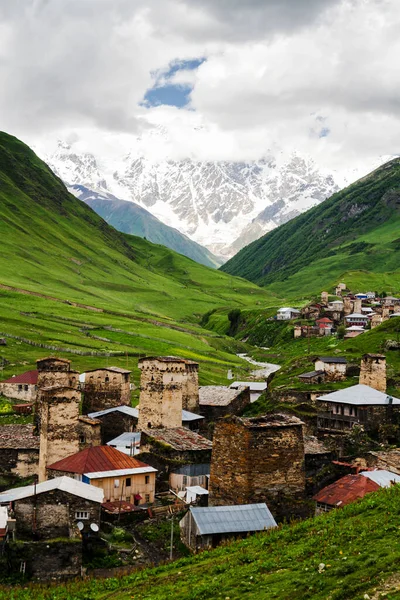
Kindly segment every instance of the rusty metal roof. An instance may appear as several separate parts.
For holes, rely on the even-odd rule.
[[[326,504],[333,507],[339,507],[344,506],[364,497],[367,494],[379,490],[380,486],[369,478],[358,475],[349,474],[343,477],[334,483],[320,490],[313,498],[316,502]]]
[[[26,372],[19,375],[14,376],[8,379],[1,382],[2,383],[21,384],[25,384],[36,385],[38,377],[38,370],[31,370]]]
[[[49,465],[48,468],[54,470],[79,474],[85,474],[125,469],[133,469],[137,468],[148,467],[149,465],[127,455],[109,446],[106,445],[87,448],[82,451]]]

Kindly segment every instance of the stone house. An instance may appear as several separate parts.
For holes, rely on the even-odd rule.
[[[237,538],[242,538],[252,533],[263,531],[276,527],[277,525],[270,511],[265,503],[237,506],[191,507],[180,522],[181,538],[184,544],[194,552],[214,548],[222,542]]]
[[[39,439],[37,435],[34,435],[34,429],[32,425],[19,425],[16,424],[0,426],[0,475],[5,475],[14,474],[23,477],[29,477],[38,473],[39,456]]]
[[[9,505],[16,520],[16,534],[19,539],[29,539],[33,536],[37,539],[49,539],[63,537],[75,537],[79,536],[78,522],[83,523],[82,533],[89,533],[91,524],[100,525],[101,505],[103,501],[103,490],[85,484],[67,477],[60,477],[37,484],[12,489],[0,494],[0,505]]]
[[[200,486],[206,489],[208,488],[208,481],[210,473],[210,463],[204,464],[193,464],[185,465],[174,470],[170,473],[169,480],[169,487],[176,493],[186,490],[187,487]]]
[[[90,412],[99,411],[108,408],[122,405],[126,405],[130,406],[131,400],[130,377],[131,371],[118,367],[109,367],[105,368],[89,370],[85,372],[85,380],[83,384],[83,390],[84,394],[82,411],[86,414]]]
[[[198,363],[177,357],[166,356],[168,357],[147,357],[139,361],[138,366],[141,370],[140,393],[139,409],[140,409],[138,426],[139,430],[155,428],[173,428],[182,426],[182,410],[186,410],[197,414],[199,405],[198,374]]]
[[[294,498],[299,499],[304,495],[305,487],[304,452],[303,423],[296,417],[284,414],[272,414],[267,416],[254,418],[227,417],[217,422],[214,431],[209,492],[209,505],[244,504],[255,502],[267,502],[269,506],[281,516],[285,516],[288,505],[291,505]]]
[[[210,463],[211,457],[212,442],[206,438],[193,431],[187,429],[183,427],[174,428],[143,430],[141,433],[141,439],[140,458],[158,469],[158,473],[157,477],[159,482],[163,482],[164,487],[168,489],[167,485],[170,472],[181,466],[192,464],[199,464]]]
[[[92,412],[88,414],[88,417],[100,421],[101,425],[101,444],[106,444],[111,440],[123,434],[123,433],[136,431],[138,422],[139,414],[138,408],[123,405],[104,409],[104,410]]]
[[[105,502],[115,502],[121,500],[137,505],[153,503],[155,494],[155,479],[156,469],[151,466],[106,445],[89,448],[54,463],[48,466],[49,477],[56,477],[64,475],[102,489],[104,493]]]
[[[203,386],[199,388],[199,408],[200,412],[205,418],[208,423],[213,423],[222,417],[227,415],[238,414],[242,412],[246,406],[250,405],[250,388],[248,384],[242,386],[235,382],[232,387],[216,386]]]
[[[400,400],[390,396],[364,384],[359,384],[324,395],[317,397],[318,413],[318,430],[342,431],[351,428],[355,425],[361,425],[367,430],[373,429],[379,426],[379,424],[392,422],[394,413],[400,412]]]
[[[26,402],[28,403],[35,402],[37,392],[38,370],[31,370],[19,375],[16,375],[0,383],[0,394],[10,399],[17,400],[21,402]]]
[[[304,373],[298,376],[298,377],[302,383],[309,384],[319,384],[324,382],[325,380],[325,372],[322,370],[316,370],[310,372]]]
[[[346,379],[346,374],[347,362],[345,358],[339,357],[319,357],[315,362],[315,371],[323,371],[325,374],[325,381],[340,381]]]

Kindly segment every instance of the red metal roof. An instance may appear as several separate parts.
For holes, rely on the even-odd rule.
[[[367,494],[379,490],[380,486],[366,477],[351,474],[343,477],[334,483],[324,488],[313,497],[315,501],[335,507],[339,507],[344,506],[364,497]],[[368,480],[369,482],[362,481],[364,479]]]
[[[142,462],[121,452],[110,446],[105,445],[101,446],[91,447],[52,464],[47,468],[54,470],[79,474],[90,473],[123,469],[128,469],[145,467],[150,466]]]
[[[6,380],[1,382],[2,383],[28,384],[35,385],[37,384],[38,375],[38,371],[36,370],[31,370],[16,376],[14,376]]]
[[[113,514],[126,513],[144,510],[140,508],[131,503],[124,501],[115,501],[113,502],[106,502],[102,504],[102,508],[107,512]]]
[[[326,317],[318,319],[315,321],[318,323],[333,323],[333,321]]]

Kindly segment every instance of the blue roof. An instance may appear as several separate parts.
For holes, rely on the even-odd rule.
[[[195,522],[200,535],[226,533],[254,532],[276,527],[277,525],[270,511],[265,503],[228,506],[204,507],[199,507],[189,508]]]

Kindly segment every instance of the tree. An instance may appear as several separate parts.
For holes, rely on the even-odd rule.
[[[232,336],[236,335],[239,325],[241,317],[241,310],[239,309],[232,309],[228,314],[228,318],[230,322],[230,326],[229,328],[228,335]]]

